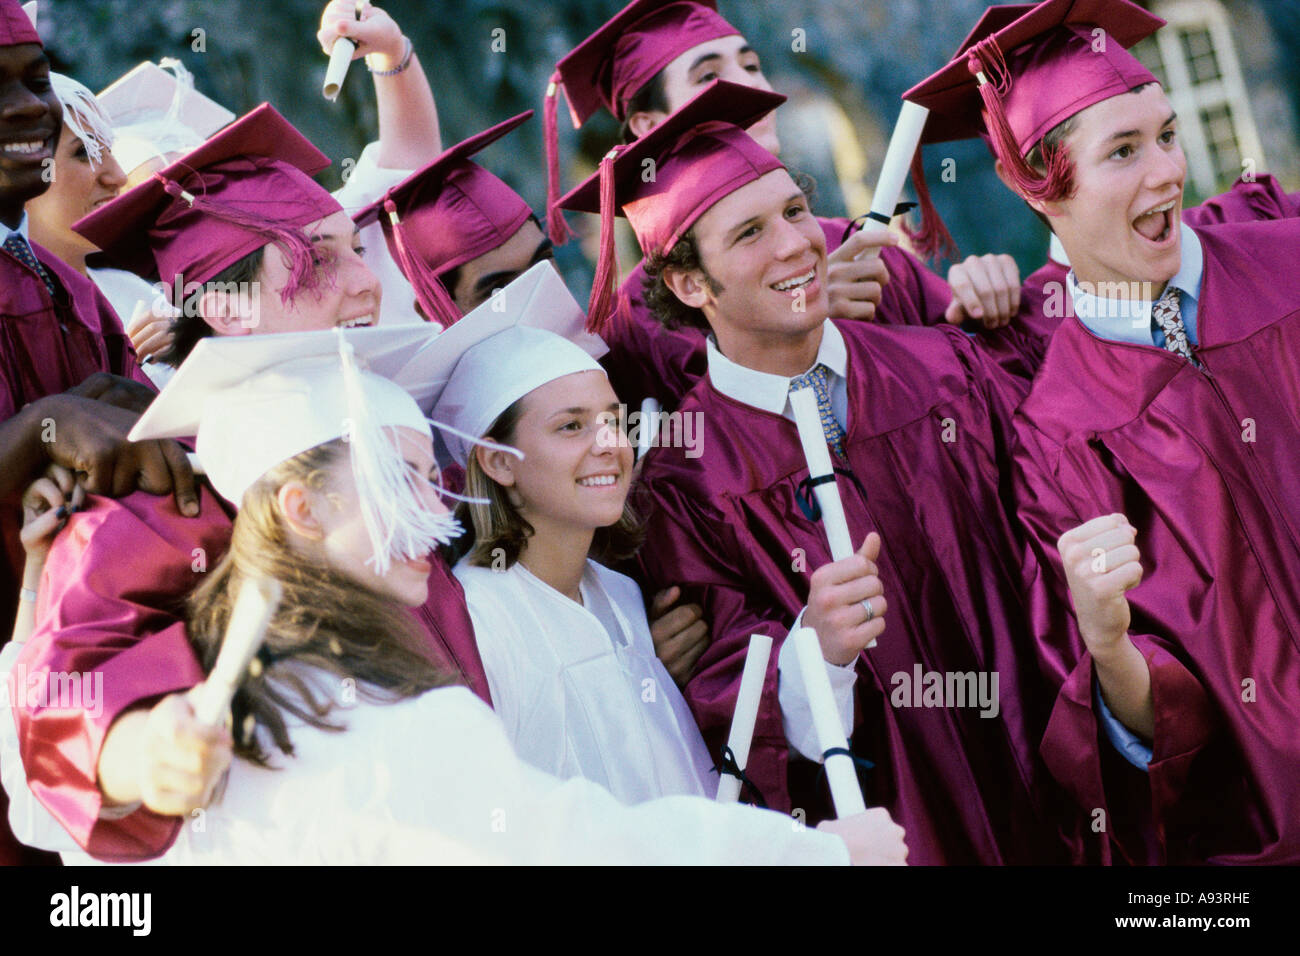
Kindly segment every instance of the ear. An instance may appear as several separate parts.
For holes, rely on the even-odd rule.
[[[1060,215],[1061,211],[1059,203],[1031,199],[1021,196],[1024,202],[1037,212],[1050,218]],[[1001,159],[995,159],[995,172],[1004,185],[1015,194],[1020,195],[1019,191],[1008,175]]]
[[[253,325],[249,299],[242,295],[232,295],[220,289],[209,289],[204,291],[199,300],[199,312],[203,321],[211,327],[216,335],[221,336],[247,335],[253,331]]]
[[[703,273],[699,270],[680,270],[667,265],[662,272],[663,282],[684,305],[698,309],[703,309],[705,304],[709,301],[710,295]]]
[[[656,127],[667,118],[667,114],[657,110],[650,111],[638,111],[631,114],[627,120],[628,130],[639,139]]]
[[[476,457],[480,467],[487,476],[497,483],[508,488],[513,486],[516,482],[514,466],[517,461],[515,457],[505,452],[476,445],[473,451]]]
[[[320,506],[321,499],[299,481],[290,481],[283,485],[277,493],[277,500],[281,512],[291,532],[303,538],[318,541],[324,537],[324,529],[314,509]]]

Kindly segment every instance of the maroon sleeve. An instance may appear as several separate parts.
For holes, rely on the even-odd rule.
[[[169,847],[181,823],[179,818],[161,816],[143,808],[121,819],[101,819],[103,804],[97,781],[98,760],[109,728],[121,713],[198,684],[203,675],[186,637],[182,603],[205,571],[215,565],[228,543],[229,521],[211,494],[203,491],[200,518],[184,518],[177,513],[172,499],[139,492],[119,500],[90,497],[88,509],[74,516],[52,546],[42,580],[36,629],[18,660],[27,694],[14,702],[21,750],[32,791],[89,854],[110,861],[140,860],[159,855]],[[68,700],[60,690],[75,685],[82,687],[81,700]]]

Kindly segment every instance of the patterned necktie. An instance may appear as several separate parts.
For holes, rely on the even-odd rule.
[[[3,244],[3,248],[24,265],[33,271],[41,278],[51,297],[56,298],[56,287],[54,281],[35,256],[31,248],[21,234],[17,232],[11,232]]]
[[[828,379],[829,370],[824,364],[818,364],[811,370],[790,380],[789,390],[793,391],[800,388],[812,388],[816,398],[821,422],[826,439],[838,457],[843,455],[843,444],[846,434],[843,428],[835,417],[831,403]]]
[[[1185,358],[1194,364],[1199,364],[1193,355],[1186,334],[1186,328],[1181,315],[1180,290],[1170,285],[1153,307],[1152,314],[1153,326],[1163,332],[1165,338],[1164,345],[1165,349]]]

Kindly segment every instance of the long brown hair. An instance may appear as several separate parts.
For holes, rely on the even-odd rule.
[[[234,525],[229,551],[189,599],[189,635],[206,673],[213,667],[242,581],[253,576],[275,577],[282,586],[282,601],[269,624],[263,649],[233,699],[235,753],[261,765],[268,758],[253,730],[264,727],[281,752],[293,754],[284,715],[288,713],[319,729],[342,730],[346,728],[327,719],[339,694],[354,693],[369,700],[392,703],[456,681],[432,660],[409,614],[392,599],[377,594],[317,558],[293,551],[277,499],[279,488],[292,480],[321,491],[328,488],[333,467],[347,458],[347,445],[340,439],[316,447],[276,466],[246,492]]]
[[[466,469],[466,496],[488,499],[488,504],[460,503],[455,514],[467,531],[456,543],[457,555],[467,554],[471,565],[507,569],[516,563],[535,530],[510,501],[507,489],[488,476],[479,463],[476,453],[471,448]],[[630,495],[616,524],[596,529],[589,554],[591,558],[605,564],[615,564],[633,556],[641,545],[645,534],[642,522],[630,503]],[[519,421],[523,415],[525,396],[508,407],[492,425],[485,437],[499,444],[511,444]]]

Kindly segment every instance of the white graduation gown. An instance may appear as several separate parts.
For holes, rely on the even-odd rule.
[[[701,734],[677,686],[656,656],[639,588],[631,579],[589,560],[580,587],[585,606],[580,606],[531,574],[519,561],[505,572],[472,566],[462,559],[453,570],[461,582],[496,710],[519,756],[540,769],[563,778],[581,777],[599,783],[627,804],[675,794],[715,795],[718,778]],[[615,633],[608,632],[600,617],[616,623]]]
[[[301,726],[291,727],[294,757],[275,752],[276,769],[263,769],[236,758],[222,799],[186,825],[160,864],[421,864],[444,863],[557,864],[846,864],[848,848],[837,837],[793,825],[786,815],[697,798],[677,797],[626,808],[601,787],[579,778],[565,782],[535,770],[516,757],[496,715],[466,688],[439,689],[395,704],[358,703],[333,714],[348,726],[342,734]]]

